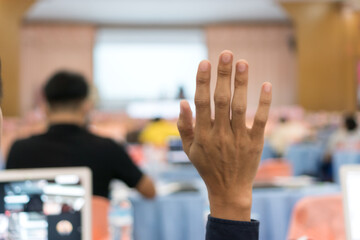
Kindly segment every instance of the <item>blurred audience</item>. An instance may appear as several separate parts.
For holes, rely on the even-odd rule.
[[[321,179],[325,181],[333,181],[333,174],[332,157],[335,152],[340,150],[343,151],[360,151],[360,134],[358,128],[358,124],[355,115],[351,114],[347,114],[343,116],[343,121],[342,125],[334,132],[329,137],[325,151],[324,157],[321,168]]]
[[[283,157],[287,149],[291,144],[302,141],[304,139],[310,134],[309,130],[303,123],[288,120],[286,117],[280,117],[278,124],[274,128],[271,133],[268,139],[271,147],[273,148],[277,155],[277,157]]]
[[[152,180],[137,167],[122,146],[107,138],[100,137],[92,134],[86,129],[87,117],[89,112],[92,108],[92,102],[89,97],[89,87],[85,79],[82,75],[76,73],[61,71],[52,76],[46,84],[43,90],[46,101],[45,110],[49,126],[47,132],[43,134],[16,141],[11,148],[6,165],[6,169],[29,168],[57,167],[87,166],[92,170],[93,178],[93,194],[107,198],[109,195],[109,184],[112,179],[119,179],[123,181],[130,187],[135,187],[144,197],[151,198],[155,196],[155,189]]]
[[[360,150],[360,133],[358,129],[358,124],[355,116],[351,114],[349,114],[344,116],[343,125],[335,132],[331,135],[327,146],[327,155],[332,155],[336,150],[340,150],[355,151]]]

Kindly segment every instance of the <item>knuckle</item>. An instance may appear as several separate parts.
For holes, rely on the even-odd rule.
[[[233,114],[236,114],[241,115],[245,113],[246,111],[246,106],[242,105],[234,105],[233,108]]]
[[[198,77],[197,79],[197,83],[200,84],[204,85],[209,83],[208,79],[203,77]]]
[[[185,130],[185,126],[182,122],[178,121],[177,124],[178,129],[181,133],[182,132]]]
[[[239,150],[249,149],[249,147],[251,143],[251,139],[247,137],[244,137],[247,135],[241,134],[236,134],[235,137],[235,144]]]
[[[235,80],[235,85],[240,87],[243,86],[247,86],[248,81],[246,80],[248,79],[243,78],[239,78]]]
[[[229,96],[219,95],[221,96],[217,95],[214,98],[215,104],[219,107],[225,107],[229,105],[230,98]]]
[[[218,148],[223,149],[224,147],[225,145],[226,147],[226,143],[225,139],[221,138],[218,140],[218,145],[217,143],[218,147]]]
[[[241,142],[237,144],[238,149],[245,149],[249,146],[243,142]]]
[[[270,99],[262,98],[264,99],[260,99],[260,105],[267,106],[269,106],[271,103]]]
[[[183,127],[185,128],[179,128],[179,131],[181,138],[185,138],[191,136],[192,136],[192,129],[187,127]]]
[[[179,130],[180,131],[184,132],[187,131],[191,131],[192,129],[191,123],[190,125],[185,123],[186,122],[180,121],[177,122],[177,126]]]
[[[226,140],[222,137],[218,136],[220,137],[217,137],[216,145],[218,149],[222,149],[225,145],[226,147]]]
[[[231,71],[229,69],[223,68],[219,68],[218,71],[218,76],[223,77],[227,77],[231,75]]]
[[[202,145],[207,145],[207,141],[208,137],[205,135],[207,134],[201,133],[198,135],[198,142]]]
[[[266,125],[266,121],[267,123],[266,119],[260,118],[256,119],[256,122],[255,122],[257,126],[262,127],[260,128],[264,128]]]
[[[208,99],[195,98],[195,103],[196,107],[200,108],[204,108],[209,106],[210,102],[210,100]]]
[[[228,134],[225,133],[227,132],[222,131],[218,131],[214,137],[216,140],[217,138],[217,144],[219,148],[223,148],[229,146],[231,143],[231,141]]]

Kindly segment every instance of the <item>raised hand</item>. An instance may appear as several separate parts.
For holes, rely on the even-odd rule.
[[[249,221],[252,201],[252,186],[260,160],[264,141],[264,129],[267,121],[272,95],[271,91],[272,87],[269,82],[262,85],[259,103],[252,128],[246,128],[246,118],[248,73],[248,65],[246,61],[240,60],[236,62],[234,95],[231,103],[231,83],[233,59],[233,54],[229,51],[223,51],[220,56],[218,67],[217,82],[214,96],[215,108],[215,119],[211,120],[210,95],[210,77],[211,67],[209,61],[204,60],[199,65],[196,81],[195,103],[196,107],[196,120],[195,127],[193,127],[192,113],[188,102],[182,100],[178,126],[183,143],[183,147],[185,152],[198,171],[207,186],[210,205],[211,216],[226,219],[244,221]],[[230,119],[230,110],[232,114]]]

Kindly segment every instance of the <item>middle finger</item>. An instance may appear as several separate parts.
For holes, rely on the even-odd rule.
[[[220,55],[218,67],[218,73],[216,87],[214,96],[215,106],[215,120],[214,127],[219,130],[228,129],[230,128],[230,110],[231,88],[231,80],[232,66],[233,56],[232,52],[225,50]]]

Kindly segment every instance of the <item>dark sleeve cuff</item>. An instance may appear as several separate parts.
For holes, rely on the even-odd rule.
[[[228,220],[211,217],[209,214],[208,221],[206,229],[206,240],[222,240],[226,239],[239,240],[259,240],[259,222],[255,220],[251,220],[250,222]]]

